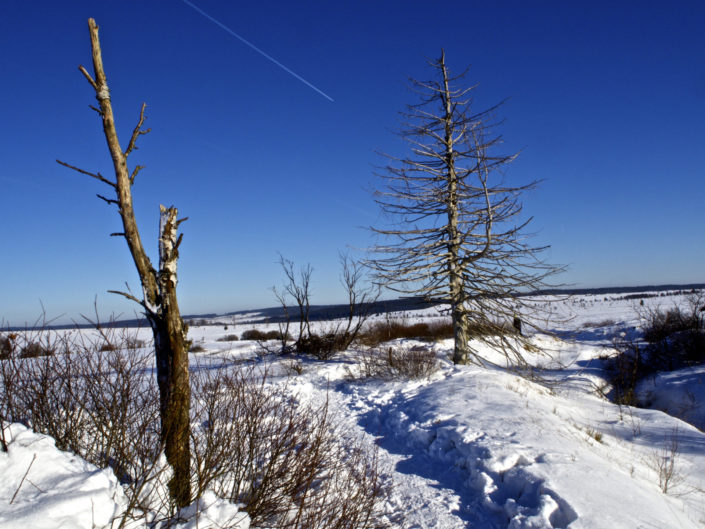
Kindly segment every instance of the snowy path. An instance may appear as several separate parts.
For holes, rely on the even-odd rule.
[[[532,462],[518,447],[515,456],[495,461],[482,439],[486,436],[480,431],[474,432],[453,420],[452,414],[446,417],[423,402],[434,395],[434,384],[371,382],[360,384],[339,381],[328,394],[332,411],[346,422],[346,428],[350,435],[361,435],[378,445],[380,462],[394,484],[390,501],[386,508],[394,527],[413,529],[495,528],[564,527],[577,518],[576,514],[564,500],[544,486],[544,482],[523,468]],[[313,385],[321,389],[336,375],[335,368],[321,371]],[[314,388],[318,399],[325,398],[323,390]],[[444,375],[438,382],[445,386],[450,375]]]
[[[365,395],[368,386],[336,381],[340,376],[340,368],[321,369],[302,392],[309,394],[312,400],[320,402],[328,398],[330,410],[342,426],[345,434],[379,448],[378,455],[380,469],[386,482],[391,484],[391,494],[384,508],[387,520],[393,528],[408,529],[460,529],[473,526],[469,523],[478,518],[468,510],[471,498],[467,495],[471,492],[463,483],[465,479],[463,473],[445,463],[441,464],[435,456],[422,448],[407,444],[404,440],[404,433],[376,416],[384,414],[386,409],[376,409],[377,403],[389,398],[392,406],[396,390],[391,390],[384,394],[373,390],[369,395]],[[477,527],[500,527],[485,519],[483,524]],[[323,389],[330,385],[330,390]]]
[[[617,408],[590,395],[578,396],[573,388],[570,398],[504,372],[446,366],[428,382],[378,382],[353,383],[343,380],[342,367],[330,365],[301,378],[315,399],[325,399],[327,386],[331,410],[342,420],[349,435],[362,436],[380,448],[379,461],[395,485],[387,509],[393,527],[412,529],[495,528],[519,529],[640,528],[671,527],[675,519],[681,528],[700,527],[699,521],[684,513],[681,501],[661,493],[643,452],[615,427]],[[591,436],[604,431],[601,442]],[[654,421],[653,410],[642,410]],[[628,425],[619,426],[626,433]]]

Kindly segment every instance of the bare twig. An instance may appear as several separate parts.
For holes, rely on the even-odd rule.
[[[114,188],[117,188],[117,184],[105,178],[99,173],[92,173],[69,164],[57,159],[57,163],[68,168],[76,171],[82,174],[88,175],[101,181],[102,182],[107,184]]]
[[[144,302],[131,294],[121,291],[112,290],[108,290],[109,293],[112,293],[124,296],[126,298],[139,304],[143,306],[145,305]],[[110,234],[113,235],[121,235],[119,234]]]
[[[138,123],[133,131],[132,135],[127,148],[124,153],[126,158],[133,150],[137,148],[136,145],[137,138],[141,135],[149,133],[151,129],[142,130],[141,128],[143,123],[145,119],[145,115],[146,103],[143,103],[140,111],[140,115]]]
[[[20,490],[22,485],[24,482],[37,456],[36,453],[33,456],[32,460],[29,465],[18,486],[16,490],[11,499],[10,504],[12,504],[16,498],[16,497]]]
[[[130,185],[132,186],[137,175],[143,168],[144,170],[144,166],[140,165],[137,165],[134,169],[129,179]]]
[[[80,65],[79,70],[84,76],[95,90],[98,91],[98,86],[95,81],[88,72],[85,68],[84,66]]]
[[[102,195],[98,194],[96,194],[97,197],[102,200],[109,204],[112,204],[119,205],[119,201],[118,201],[114,199],[110,199]]]

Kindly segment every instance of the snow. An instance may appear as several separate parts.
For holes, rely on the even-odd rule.
[[[664,373],[642,382],[638,389],[639,401],[650,408],[619,407],[604,398],[604,358],[614,353],[612,338],[638,329],[638,300],[611,295],[575,297],[555,302],[550,309],[562,323],[552,326],[558,336],[534,335],[531,342],[549,356],[526,352],[531,362],[546,369],[542,380],[529,380],[505,369],[474,366],[455,366],[448,360],[453,346],[449,339],[431,345],[408,340],[396,343],[397,347],[431,346],[439,359],[439,369],[427,379],[387,381],[355,378],[360,350],[350,350],[325,363],[298,357],[303,373],[285,377],[291,358],[258,358],[258,345],[252,341],[218,342],[218,338],[256,327],[263,332],[277,328],[276,324],[244,322],[217,318],[218,325],[191,326],[189,336],[206,350],[191,356],[192,365],[222,364],[233,370],[248,359],[271,362],[276,377],[306,402],[326,402],[345,436],[377,447],[384,482],[392,487],[382,509],[389,526],[407,529],[502,528],[513,529],[599,529],[696,528],[705,525],[705,434],[697,428],[705,428],[705,366]],[[50,439],[14,424],[10,427],[10,454],[0,454],[0,527],[105,527],[120,510],[124,501],[119,484],[108,470],[99,470],[69,453],[57,451]],[[184,529],[218,527],[227,523],[245,529],[250,524],[238,507],[207,493],[181,514],[191,518],[178,527]],[[412,321],[442,317],[437,308],[394,315]],[[683,301],[680,295],[644,299],[646,307],[668,306]],[[672,462],[674,471],[666,494],[663,490],[663,462]],[[496,363],[500,356],[485,345],[473,344],[481,355]],[[13,503],[9,503],[35,453],[36,458]]]
[[[4,429],[10,452],[0,452],[0,475],[4,477],[0,482],[0,527],[7,529],[47,528],[90,529],[107,525],[121,509],[124,502],[122,489],[111,470],[100,470],[70,453],[57,450],[51,437],[35,433],[18,424],[11,424]]]
[[[705,431],[705,367],[700,366],[678,370],[673,372],[660,373],[651,378],[644,379],[637,387],[637,398],[641,405],[663,411],[673,416],[678,417],[700,429]]]

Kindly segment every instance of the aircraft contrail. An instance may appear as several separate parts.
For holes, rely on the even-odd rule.
[[[332,102],[335,101],[331,97],[281,63],[222,23],[217,20],[205,12],[188,0],[181,0],[186,4],[211,21],[229,33],[254,50],[272,62],[297,79],[324,97]]]

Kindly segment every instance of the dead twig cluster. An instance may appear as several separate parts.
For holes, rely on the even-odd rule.
[[[295,528],[361,528],[378,526],[377,512],[384,494],[375,453],[368,453],[359,443],[347,441],[331,420],[327,403],[317,406],[300,401],[286,387],[270,384],[267,369],[255,365],[242,370],[228,373],[204,370],[194,377],[194,423],[200,425],[192,431],[192,449],[196,466],[196,490],[199,495],[206,490],[213,490],[219,496],[244,505],[254,527]]]
[[[389,347],[385,350],[369,350],[361,353],[357,367],[359,376],[366,378],[378,378],[387,380],[403,378],[413,379],[426,378],[439,369],[439,361],[433,349],[425,346],[415,346],[410,348],[396,347]]]

